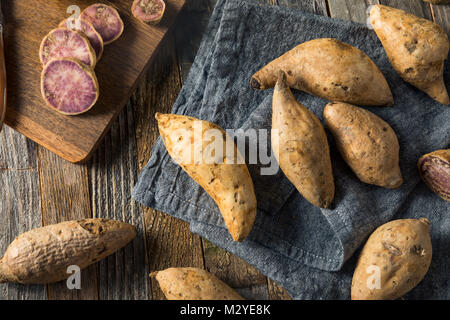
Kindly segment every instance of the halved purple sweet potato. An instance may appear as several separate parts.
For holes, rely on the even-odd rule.
[[[105,45],[109,44],[118,39],[123,32],[124,28],[124,24],[119,14],[116,9],[110,6],[101,3],[97,3],[87,7],[81,14],[81,18],[91,23],[94,27],[99,33],[102,37]]]
[[[141,21],[145,23],[152,24],[154,25],[159,23],[162,18],[164,14],[165,8],[165,2],[162,0],[134,0],[131,10],[134,17]]]
[[[83,19],[73,19],[67,18],[60,23],[58,27],[66,28],[82,32],[89,40],[91,45],[96,53],[97,62],[99,61],[102,55],[104,47],[103,40],[101,36],[95,29],[93,25],[89,22]]]
[[[438,150],[425,155],[420,158],[418,162],[418,167],[419,173],[422,179],[429,188],[443,199],[450,202],[450,149],[445,150]]]
[[[41,75],[41,92],[44,99],[49,106],[59,112],[66,115],[75,115],[83,113],[89,110],[97,102],[99,95],[99,85],[95,74],[92,68],[73,58],[58,58],[52,60],[45,65]]]
[[[96,54],[87,37],[79,31],[72,30],[65,28],[57,28],[50,31],[44,38],[41,43],[39,54],[41,62],[44,66],[51,60],[55,58],[74,58],[79,60],[90,67],[94,68],[96,63]]]

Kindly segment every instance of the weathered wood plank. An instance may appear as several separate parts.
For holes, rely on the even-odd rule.
[[[449,36],[450,36],[450,5],[431,5],[431,8],[433,16],[435,22],[442,26]]]
[[[90,205],[87,165],[76,165],[68,162],[57,156],[41,146],[38,146],[39,173],[41,190],[42,212],[42,220],[44,225],[59,223],[64,221],[90,218],[92,217]],[[98,299],[97,280],[96,266],[94,265],[81,272],[81,290],[69,290],[66,285],[65,281],[55,284],[48,285],[48,295],[49,299],[61,300],[72,299]]]
[[[0,256],[2,255],[10,243],[20,234],[35,228],[41,227],[41,202],[39,188],[39,180],[36,150],[36,144],[8,127],[4,126],[0,136],[0,188],[2,191],[0,194]],[[47,298],[46,286],[27,286],[12,284],[0,284],[0,300],[4,300],[21,299],[25,300],[34,299],[39,300]]]
[[[303,11],[322,15],[328,15],[327,12],[327,5],[326,0],[304,0],[300,1],[296,0],[275,0],[277,5],[286,6],[292,8],[297,8],[303,10]]]
[[[432,20],[432,16],[431,11],[429,4],[426,3],[421,0],[407,0],[409,1],[401,0],[379,0],[380,4],[386,5],[404,10],[408,12],[416,15],[422,17]]]
[[[378,0],[328,0],[330,11],[330,16],[333,17],[345,20],[350,20],[362,23],[366,23],[368,18],[368,14],[367,10],[371,5],[378,4]]]
[[[159,135],[156,121],[154,117],[156,112],[169,112],[181,88],[180,77],[175,51],[173,34],[171,34],[165,42],[153,65],[142,80],[131,100],[136,121],[136,137],[137,155],[139,171],[144,167],[151,155],[151,148]],[[191,233],[189,229],[189,224],[165,214],[149,208],[142,207],[145,218],[145,229],[149,259],[149,272],[165,269],[169,267],[182,267],[191,266],[203,268],[204,267],[200,237]],[[151,279],[153,299],[165,299],[155,280]]]

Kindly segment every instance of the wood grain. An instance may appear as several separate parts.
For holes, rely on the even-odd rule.
[[[444,29],[450,37],[450,5],[431,5],[431,8],[433,16],[434,21],[444,28]]]
[[[368,9],[371,5],[378,4],[378,0],[328,0],[330,11],[330,16],[333,17],[345,20],[349,20],[361,23],[366,23],[368,18]]]

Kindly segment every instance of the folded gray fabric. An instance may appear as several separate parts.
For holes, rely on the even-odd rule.
[[[261,165],[249,165],[258,201],[258,215],[250,236],[243,243],[234,243],[229,235],[219,211],[213,200],[170,158],[161,140],[155,144],[151,159],[141,174],[132,196],[139,202],[189,222],[193,232],[241,257],[286,288],[294,299],[349,299],[351,278],[356,258],[355,252],[375,228],[392,219],[425,217],[430,219],[433,247],[433,259],[431,269],[421,284],[405,298],[450,299],[448,272],[450,265],[450,205],[432,193],[420,181],[416,168],[417,159],[423,154],[437,149],[448,148],[450,128],[450,108],[441,105],[403,81],[393,70],[375,33],[364,25],[308,14],[292,9],[260,5],[251,1],[233,0],[219,0],[214,11],[188,78],[173,108],[173,113],[189,115],[216,123],[226,129],[270,129],[272,89],[262,92],[254,91],[248,84],[252,74],[267,63],[300,43],[316,38],[333,37],[350,44],[367,53],[383,72],[394,94],[395,105],[389,108],[377,107],[367,108],[388,122],[398,135],[400,146],[400,164],[405,183],[398,190],[389,190],[361,183],[338,154],[332,137],[328,135],[336,187],[335,208],[328,210],[315,208],[302,197],[280,171],[275,175],[260,175]],[[295,92],[296,97],[322,120],[323,109],[328,101],[300,92]],[[447,84],[450,74],[447,63],[445,74]]]

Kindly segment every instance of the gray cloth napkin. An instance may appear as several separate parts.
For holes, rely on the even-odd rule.
[[[368,54],[383,72],[394,94],[395,105],[389,108],[379,107],[367,108],[388,122],[396,132],[400,143],[400,163],[405,183],[398,190],[389,190],[361,183],[338,154],[332,137],[328,135],[336,187],[335,207],[331,210],[315,208],[302,197],[280,171],[275,175],[264,176],[260,174],[261,165],[249,165],[255,187],[258,203],[257,219],[249,237],[243,243],[234,243],[229,235],[219,211],[213,200],[170,158],[161,140],[155,144],[151,158],[143,171],[133,192],[133,197],[143,204],[189,222],[193,232],[241,257],[287,289],[294,299],[347,299],[350,295],[350,286],[358,249],[375,228],[392,219],[425,217],[430,219],[433,248],[433,259],[430,271],[420,285],[407,295],[406,299],[449,299],[450,241],[450,206],[426,188],[420,180],[416,167],[417,160],[422,154],[449,147],[450,108],[441,105],[403,81],[393,70],[375,33],[364,25],[304,13],[293,9],[261,5],[250,1],[234,0],[219,0],[214,11],[188,78],[173,108],[172,113],[189,115],[216,123],[226,129],[270,129],[272,89],[262,92],[254,91],[248,84],[252,74],[267,63],[298,44],[315,38],[332,37],[353,45]],[[328,101],[300,92],[294,92],[298,100],[308,107],[323,121],[323,109]],[[449,84],[450,73],[447,63],[445,77]]]

